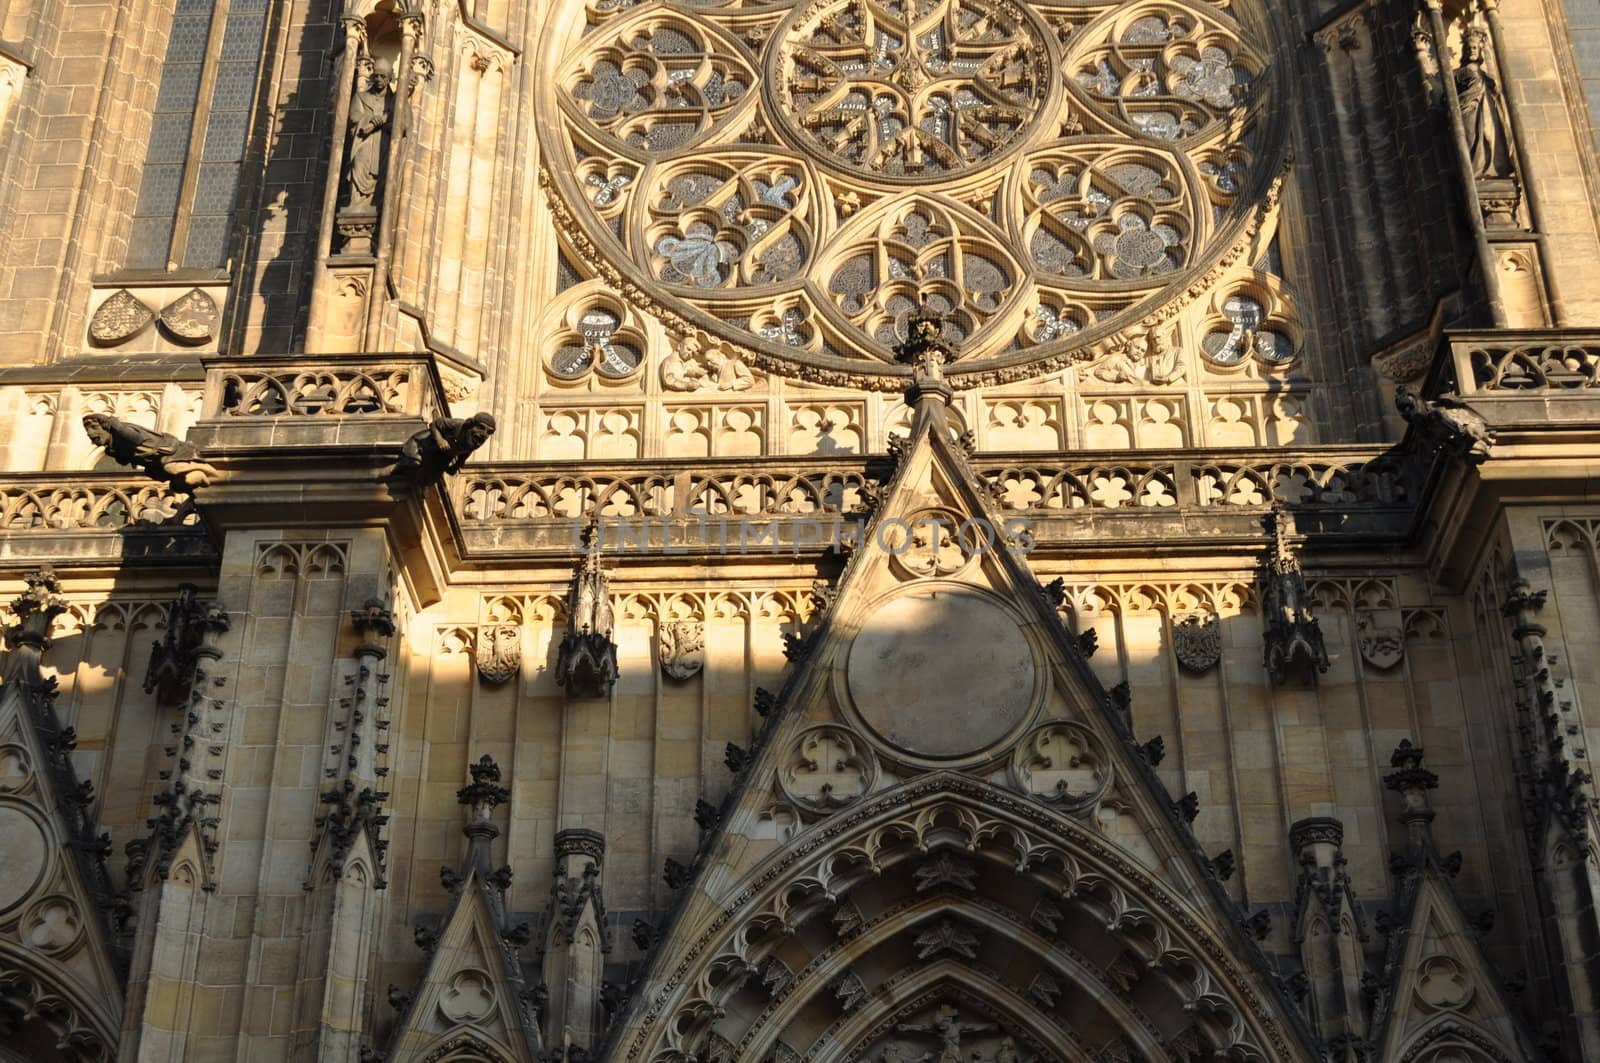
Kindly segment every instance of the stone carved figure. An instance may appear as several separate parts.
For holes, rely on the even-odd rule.
[[[896,1025],[897,1032],[936,1038],[937,1050],[924,1055],[919,1063],[964,1063],[961,1051],[962,1038],[970,1034],[981,1033],[995,1028],[993,1023],[970,1023],[962,1021],[956,1008],[950,1005],[941,1005],[928,1023],[904,1023]]]
[[[422,487],[435,483],[445,474],[458,472],[470,455],[486,443],[496,430],[496,423],[491,414],[479,412],[468,418],[437,418],[429,426],[410,437],[404,445],[397,461],[388,471],[389,478]]]
[[[1088,371],[1094,378],[1107,383],[1151,384],[1160,385],[1176,383],[1184,378],[1185,372],[1180,353],[1170,337],[1157,328],[1151,328],[1146,333],[1129,336],[1123,344],[1112,351],[1111,355]]]
[[[945,316],[926,304],[920,304],[908,316],[906,322],[906,340],[894,348],[897,361],[914,366],[918,380],[927,378],[942,379],[941,368],[956,358],[956,352],[943,337]]]
[[[706,360],[710,375],[715,380],[718,391],[741,391],[750,389],[754,383],[753,377],[748,367],[739,359],[719,351],[714,350],[707,353]]]
[[[1148,332],[1147,341],[1150,349],[1149,368],[1149,378],[1151,383],[1159,385],[1178,383],[1184,378],[1185,372],[1178,349],[1169,336],[1155,327]]]
[[[1310,595],[1298,558],[1288,544],[1288,515],[1276,511],[1268,518],[1275,541],[1261,573],[1264,631],[1264,666],[1272,682],[1280,684],[1293,677],[1309,686],[1330,664],[1319,622],[1312,613]]]
[[[193,445],[172,435],[158,432],[103,414],[94,413],[83,416],[83,425],[91,441],[119,464],[138,468],[151,478],[169,483],[175,490],[186,491],[208,485],[216,475],[216,470],[201,459],[199,452]]]
[[[1000,1044],[988,1063],[1028,1063],[1016,1050],[1014,1038],[1009,1037],[1003,1037]]]
[[[349,145],[346,161],[347,209],[359,212],[376,211],[376,195],[382,168],[383,130],[389,123],[388,106],[389,85],[370,56],[364,56],[357,60],[355,83],[350,102],[349,129]]]
[[[1143,336],[1133,336],[1122,346],[1115,349],[1110,357],[1092,370],[1093,375],[1099,380],[1109,383],[1142,383],[1149,345]]]
[[[595,698],[608,697],[618,676],[617,647],[613,640],[614,616],[609,596],[609,578],[601,564],[598,527],[592,526],[584,532],[584,553],[575,570],[568,597],[567,630],[558,650],[556,681],[574,696]]]
[[[1430,402],[1403,383],[1397,387],[1395,394],[1396,407],[1402,418],[1432,444],[1449,453],[1477,464],[1487,459],[1489,451],[1495,440],[1494,434],[1482,417],[1453,396],[1443,396]]]
[[[1482,28],[1470,27],[1464,33],[1462,59],[1454,75],[1474,178],[1507,178],[1515,175],[1510,142],[1510,123],[1503,95],[1498,81],[1488,68],[1488,36]]]
[[[713,388],[719,391],[744,391],[754,386],[754,375],[741,359],[719,350],[703,351],[701,343],[693,337],[686,337],[675,349],[669,350],[659,363],[662,387],[668,391],[689,392]]]
[[[698,357],[700,349],[699,341],[692,337],[686,337],[676,348],[670,349],[660,363],[661,385],[667,390],[685,392],[698,390],[706,381],[706,371],[699,363]]]

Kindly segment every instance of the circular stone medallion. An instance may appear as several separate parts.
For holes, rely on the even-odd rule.
[[[853,642],[847,664],[847,689],[864,722],[886,743],[912,756],[940,760],[955,760],[979,754],[1005,739],[1028,719],[1037,699],[1039,668],[1032,646],[1017,620],[1005,609],[978,593],[957,588],[924,586],[900,595],[874,609]]]

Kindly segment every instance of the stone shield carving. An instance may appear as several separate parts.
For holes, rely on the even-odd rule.
[[[498,686],[508,681],[519,671],[521,662],[521,629],[512,625],[486,625],[479,631],[475,661],[479,676],[488,684]]]
[[[1196,674],[1202,674],[1219,664],[1221,656],[1221,648],[1219,618],[1215,615],[1201,614],[1187,617],[1173,626],[1174,651],[1180,665],[1186,670]]]
[[[659,636],[660,659],[662,671],[672,679],[687,680],[702,670],[705,662],[705,631],[703,623],[692,621],[676,621],[662,624]]]
[[[1358,618],[1358,649],[1365,663],[1378,670],[1388,670],[1399,664],[1404,658],[1404,640],[1401,628],[1394,626],[1381,626],[1372,615],[1362,614]]]

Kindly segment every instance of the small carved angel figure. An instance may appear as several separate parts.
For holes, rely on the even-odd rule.
[[[207,485],[216,474],[216,470],[201,459],[199,452],[193,445],[172,435],[158,432],[102,414],[93,413],[84,416],[83,425],[91,441],[119,464],[138,468],[151,478],[164,481],[182,492]]]
[[[472,453],[486,443],[496,430],[496,421],[490,414],[481,412],[466,418],[437,418],[426,428],[414,434],[403,446],[399,458],[389,471],[389,477],[422,486],[437,482],[444,474],[457,472]]]

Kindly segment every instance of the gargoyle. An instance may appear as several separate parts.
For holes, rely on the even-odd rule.
[[[437,418],[429,426],[410,437],[404,445],[396,463],[386,471],[386,479],[418,487],[425,487],[437,482],[446,474],[458,472],[471,454],[484,445],[496,430],[496,421],[490,414],[479,412],[467,418]]]
[[[1496,438],[1484,419],[1454,396],[1444,396],[1432,401],[1424,399],[1406,385],[1402,384],[1396,388],[1395,399],[1396,407],[1407,424],[1414,426],[1422,436],[1444,451],[1458,455],[1475,464],[1485,461]]]
[[[119,464],[136,468],[151,478],[170,484],[174,489],[185,492],[208,485],[217,474],[214,468],[202,460],[199,451],[191,444],[172,435],[158,432],[104,414],[92,413],[84,416],[83,425],[91,441]]]

